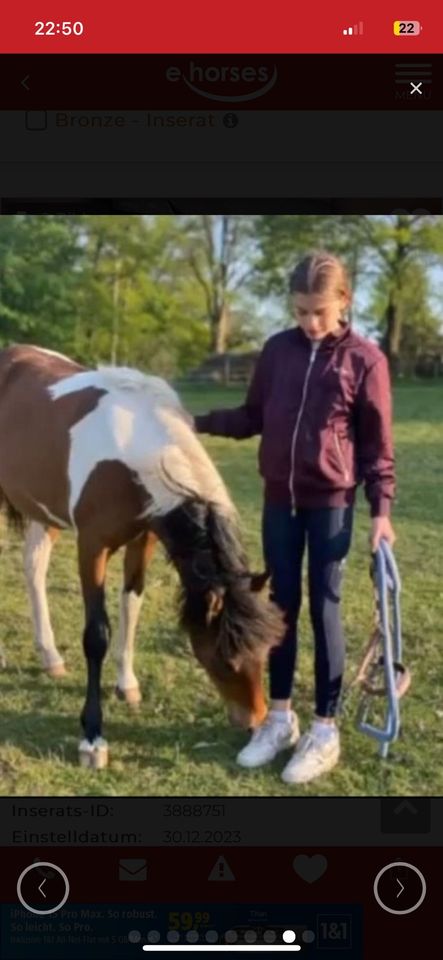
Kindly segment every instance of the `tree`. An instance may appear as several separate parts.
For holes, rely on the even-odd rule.
[[[412,262],[406,272],[403,282],[397,291],[396,310],[401,333],[401,347],[397,355],[397,372],[407,375],[413,375],[419,361],[424,357],[436,350],[439,342],[440,321],[430,308],[429,283],[426,271],[422,264]],[[392,295],[389,282],[389,276],[385,274],[380,279],[375,289],[372,304],[372,313],[377,323],[382,345],[386,340],[386,312]]]
[[[82,292],[80,299],[83,318],[77,327],[77,345],[81,352],[93,356],[97,350],[103,358],[103,352],[111,364],[117,364],[120,360],[122,331],[127,313],[127,301],[131,289],[139,283],[140,274],[149,269],[150,252],[149,235],[143,217],[123,216],[89,216],[80,218],[80,241],[83,253]]]
[[[386,353],[393,373],[399,368],[403,334],[406,329],[403,319],[405,302],[411,303],[412,280],[415,266],[422,271],[421,276],[434,264],[442,264],[443,252],[443,224],[441,218],[423,214],[410,215],[400,213],[387,216],[264,216],[257,218],[256,229],[257,243],[260,249],[256,283],[257,293],[272,290],[281,295],[286,291],[289,272],[297,259],[311,250],[320,248],[329,250],[343,259],[348,268],[353,289],[357,284],[370,285],[383,296],[384,312],[379,324],[381,344]],[[430,325],[429,317],[422,300],[420,309],[416,315],[416,327]]]
[[[385,217],[363,217],[363,224],[367,237],[367,253],[369,262],[374,264],[378,286],[386,292],[386,301],[381,333],[381,344],[386,353],[393,375],[400,371],[403,333],[406,329],[406,317],[414,314],[412,306],[415,302],[415,330],[429,328],[430,316],[426,301],[429,294],[425,277],[425,269],[434,263],[441,263],[443,254],[443,226],[440,218],[424,214],[410,215],[401,213]],[[414,292],[414,277],[418,285]]]
[[[172,217],[116,216],[26,217],[0,217],[0,342],[5,345],[14,342],[31,342],[64,352],[87,364],[106,362],[134,365],[171,377],[201,362],[209,347],[209,334],[201,291],[189,269],[184,270],[176,219]]]
[[[190,282],[189,271],[184,272],[180,260],[182,249],[175,218],[149,216],[81,217],[81,241],[84,253],[82,288],[79,305],[79,322],[77,328],[77,351],[89,364],[105,359],[111,363],[135,365],[171,377],[183,371],[186,366],[199,363],[209,348],[201,295],[195,284]]]
[[[65,344],[72,344],[72,336],[75,319],[75,301],[78,279],[78,252],[75,224],[72,218],[60,216],[42,216],[17,215],[0,217],[0,343],[5,345],[15,342],[32,342],[55,349],[63,349]]]
[[[259,254],[257,261],[254,282],[257,293],[262,295],[272,293],[282,296],[287,293],[289,274],[298,259],[314,250],[327,250],[344,259],[349,271],[351,282],[355,282],[358,276],[366,243],[361,224],[362,218],[354,215],[333,216],[315,215],[261,215],[255,219],[255,236]]]
[[[226,352],[232,327],[231,312],[242,286],[252,274],[254,251],[252,218],[232,215],[200,215],[179,218],[181,222],[179,227],[185,260],[203,294],[210,334],[210,349],[212,353],[218,354]]]

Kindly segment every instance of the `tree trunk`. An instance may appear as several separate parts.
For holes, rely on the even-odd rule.
[[[211,353],[219,355],[225,353],[227,349],[230,329],[230,321],[229,308],[224,302],[212,318],[211,329]]]
[[[111,349],[110,362],[114,367],[117,363],[119,339],[120,315],[120,279],[119,262],[117,266],[113,281],[113,317],[112,328]]]
[[[398,215],[396,221],[396,234],[394,256],[392,262],[392,281],[386,313],[385,348],[392,376],[397,376],[400,370],[402,331],[402,318],[401,299],[400,295],[404,278],[405,266],[410,248],[410,239],[405,239],[409,232],[408,216]]]
[[[399,373],[400,359],[401,327],[401,315],[395,300],[393,293],[391,293],[389,299],[386,311],[386,331],[384,341],[384,346],[390,369],[393,376],[395,376]]]

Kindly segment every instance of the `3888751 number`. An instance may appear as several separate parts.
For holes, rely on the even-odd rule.
[[[213,804],[207,803],[173,803],[164,805],[162,811],[164,817],[224,817],[225,813],[225,805],[218,803]]]

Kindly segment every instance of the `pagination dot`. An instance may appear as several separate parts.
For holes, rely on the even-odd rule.
[[[288,930],[284,931],[283,936],[283,940],[284,942],[289,944],[294,943],[296,939],[296,935],[294,931],[288,929]]]
[[[237,942],[238,938],[236,931],[232,930],[228,930],[225,934],[225,941],[228,943],[233,943]]]

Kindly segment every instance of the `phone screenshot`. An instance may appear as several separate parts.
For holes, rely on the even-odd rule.
[[[251,3],[169,5],[26,2],[3,10],[0,45],[0,960],[133,960],[170,954],[297,954],[310,960],[368,960],[394,953],[406,960],[438,954],[443,778],[443,157],[443,16],[437,5],[369,4],[323,9],[279,1],[267,8]]]

